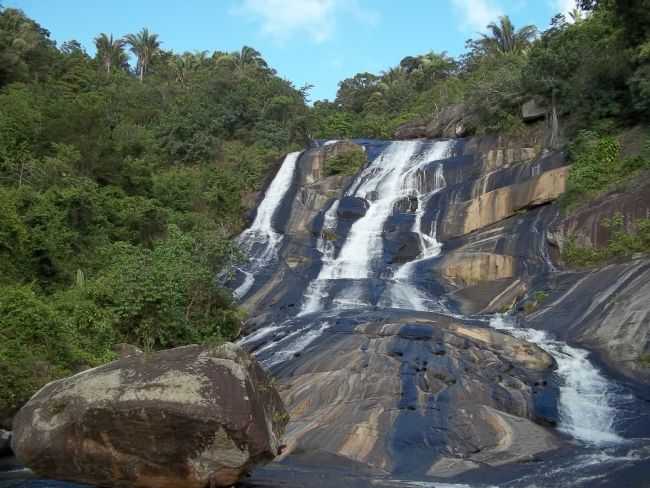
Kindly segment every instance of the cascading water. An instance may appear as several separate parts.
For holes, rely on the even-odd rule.
[[[336,200],[325,210],[320,236],[315,246],[320,255],[321,267],[316,279],[312,280],[304,292],[302,308],[298,316],[262,328],[243,340],[265,366],[280,371],[308,348],[319,347],[321,336],[342,330],[336,325],[341,316],[350,317],[346,309],[363,309],[371,306],[404,310],[431,311],[454,316],[460,320],[474,319],[478,322],[485,318],[454,315],[438,303],[439,298],[426,288],[426,260],[438,257],[444,251],[436,233],[437,210],[431,206],[431,197],[446,189],[445,166],[454,163],[449,159],[453,145],[448,141],[391,142],[352,182],[345,196],[363,198],[369,203],[366,213],[353,222],[345,236],[336,233],[344,226],[338,219],[341,201]],[[496,315],[490,321],[490,326],[538,346],[555,358],[560,385],[558,402],[559,430],[578,441],[575,462],[563,458],[550,461],[551,470],[544,461],[517,479],[498,485],[505,487],[529,487],[542,478],[548,487],[573,486],[565,483],[568,475],[579,477],[575,486],[586,487],[592,478],[612,469],[619,469],[644,457],[644,453],[617,432],[617,420],[626,400],[589,360],[587,351],[569,346],[542,331],[517,327],[506,316]],[[270,198],[258,223],[242,235],[243,247],[252,247],[257,263],[269,263],[282,237],[271,227],[271,217],[283,197]],[[409,261],[395,265],[388,257],[392,251],[387,246],[387,230],[394,227],[415,235],[419,246],[419,254]],[[484,230],[481,238],[470,243],[477,249],[499,238],[502,226]],[[492,484],[446,484],[405,481],[403,486],[492,486]],[[285,160],[283,181],[286,194],[294,169]],[[373,299],[369,290],[382,289]],[[549,270],[553,271],[550,259],[545,253]],[[407,208],[399,207],[407,200]]]
[[[424,172],[427,164],[446,158],[451,147],[451,141],[436,141],[426,148],[422,141],[391,142],[366,169],[359,174],[346,195],[369,199],[369,207],[364,215],[353,224],[338,256],[334,257],[335,249],[333,244],[325,242],[328,237],[321,235],[317,246],[322,255],[322,266],[317,278],[308,286],[300,316],[321,311],[324,306],[323,301],[328,295],[334,306],[341,308],[353,308],[368,305],[359,281],[380,277],[383,271],[382,263],[383,253],[383,232],[386,221],[393,214],[395,205],[401,199],[407,197],[417,197],[418,205],[413,231],[418,235],[422,251],[421,259],[437,255],[441,249],[434,236],[422,232],[422,217],[426,202],[430,196],[444,186],[442,164],[437,164],[433,188],[424,192]],[[425,299],[410,282],[410,273],[405,269],[402,274],[397,274],[390,300],[399,303],[406,300],[411,309],[428,310],[424,303]],[[336,202],[325,215],[324,229],[336,227]],[[339,292],[334,292],[329,285],[338,280],[353,281]],[[380,300],[381,307],[387,300]]]
[[[553,356],[557,364],[557,373],[561,380],[559,405],[560,421],[558,429],[587,444],[600,445],[622,442],[622,438],[613,430],[617,412],[613,405],[615,395],[610,384],[588,359],[588,351],[572,347],[562,342],[554,340],[544,331],[515,327],[510,319],[501,315],[497,315],[490,320],[490,326],[498,330],[504,330],[519,338],[535,344]]]
[[[433,219],[430,234],[422,231],[422,219],[425,213],[428,200],[436,193],[443,189],[446,185],[442,163],[437,163],[433,169],[432,184],[429,189],[427,184],[429,180],[428,174],[430,170],[426,165],[431,161],[443,159],[449,152],[448,146],[443,144],[436,144],[422,158],[422,163],[410,170],[406,175],[403,186],[404,190],[417,199],[417,208],[412,231],[417,235],[421,251],[419,258],[401,265],[394,273],[393,278],[388,284],[387,290],[380,301],[380,305],[389,308],[408,308],[419,311],[426,311],[439,310],[436,302],[421,292],[414,283],[414,275],[418,264],[428,259],[438,256],[443,248],[436,238],[436,218]]]
[[[249,259],[247,265],[237,269],[244,274],[244,280],[233,292],[234,296],[240,299],[248,293],[254,284],[255,280],[255,274],[270,264],[277,257],[277,250],[283,238],[282,234],[278,233],[273,227],[273,217],[290,187],[300,152],[292,152],[286,156],[278,172],[269,186],[262,201],[258,207],[256,216],[252,225],[239,235],[237,241],[243,251]]]

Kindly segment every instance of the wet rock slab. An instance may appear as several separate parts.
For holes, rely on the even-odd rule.
[[[411,317],[384,319],[379,312],[371,318],[362,319],[358,313],[353,321],[339,320],[306,349],[273,369],[279,380],[279,391],[287,405],[291,419],[285,439],[287,450],[283,456],[303,456],[309,453],[332,456],[370,468],[376,473],[416,473],[422,476],[450,476],[484,465],[498,465],[528,458],[558,446],[559,442],[552,431],[542,426],[538,400],[545,401],[556,391],[550,380],[554,365],[553,359],[539,348],[488,328],[460,322],[431,314],[417,314]]]

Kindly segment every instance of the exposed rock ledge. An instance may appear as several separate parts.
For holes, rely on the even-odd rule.
[[[14,418],[13,448],[19,460],[41,476],[108,487],[204,488],[208,486],[231,486],[253,466],[271,460],[279,453],[281,437],[288,419],[282,403],[266,374],[248,354],[232,343],[216,348],[189,346],[147,355],[133,356],[48,384],[35,395]]]
[[[553,359],[537,347],[488,328],[464,324],[430,314],[411,315],[383,320],[377,316],[361,318],[358,312],[352,321],[341,319],[307,350],[285,363],[279,371],[280,390],[292,417],[286,434],[287,456],[337,456],[370,468],[380,473],[408,472],[434,476],[449,476],[484,464],[495,465],[529,458],[559,445],[553,432],[534,422],[542,419],[543,406],[555,405],[555,388],[548,383],[554,364]]]

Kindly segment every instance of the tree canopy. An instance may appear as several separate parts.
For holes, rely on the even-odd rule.
[[[285,152],[305,145],[309,129],[307,92],[278,77],[255,48],[245,47],[235,53],[177,53],[163,49],[163,41],[147,29],[122,37],[100,32],[95,39],[98,54],[91,58],[76,40],[56,46],[46,30],[17,9],[0,9],[0,321],[0,420],[5,418],[45,382],[112,359],[114,346],[124,341],[148,349],[232,339],[238,334],[243,315],[228,292],[214,280],[240,255],[230,239],[243,228],[252,197]],[[138,64],[129,66],[126,47],[134,52]]]

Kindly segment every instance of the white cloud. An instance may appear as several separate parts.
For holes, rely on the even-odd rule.
[[[489,0],[453,0],[454,7],[459,11],[463,18],[463,22],[462,27],[465,29],[469,28],[473,30],[484,31],[487,25],[491,22],[495,21],[502,13],[501,9]]]
[[[571,12],[576,8],[576,0],[551,0],[551,6],[555,11],[566,15]]]
[[[261,32],[277,41],[285,41],[297,35],[306,35],[315,42],[321,43],[331,38],[335,30],[338,16],[343,14],[350,15],[358,21],[374,25],[378,20],[378,16],[376,12],[363,9],[356,0],[241,0],[240,4],[235,13],[243,15],[261,23]]]

